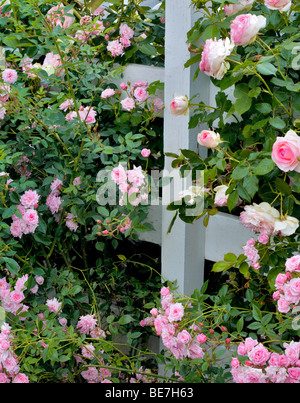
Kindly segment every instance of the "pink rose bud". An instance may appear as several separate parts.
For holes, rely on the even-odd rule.
[[[143,149],[141,152],[142,156],[146,158],[148,158],[150,156],[151,152],[149,149]]]
[[[198,134],[198,136],[197,140],[199,144],[208,148],[212,148],[213,149],[217,147],[221,142],[220,136],[219,133],[215,133],[214,131],[204,130],[202,132]]]
[[[189,101],[187,97],[185,96],[178,96],[174,98],[170,105],[170,110],[171,114],[175,116],[186,115],[188,114],[189,105]]]

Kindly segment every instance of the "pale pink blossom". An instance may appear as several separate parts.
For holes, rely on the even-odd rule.
[[[233,21],[230,26],[230,32],[231,40],[237,45],[246,46],[250,44],[255,41],[257,35],[261,29],[266,27],[266,19],[263,15],[245,14],[241,14],[236,17]]]
[[[180,303],[175,303],[170,305],[170,309],[169,313],[168,318],[171,323],[174,322],[180,321],[183,318],[184,314],[184,308],[182,304]]]
[[[77,328],[81,334],[86,334],[87,336],[90,332],[90,331],[94,330],[97,324],[97,320],[94,315],[84,315],[86,316],[81,316],[80,319],[77,324]]]
[[[74,17],[69,15],[65,15],[65,13],[64,8],[63,8],[59,6],[53,6],[48,12],[46,16],[47,21],[51,23],[54,26],[60,26],[64,29],[68,28],[72,25],[74,21]],[[70,10],[69,12],[66,14],[70,14]]]
[[[190,333],[185,330],[184,330],[180,332],[179,332],[177,336],[178,341],[184,344],[187,344],[191,342],[192,338],[190,334]]]
[[[292,3],[292,1],[290,0],[265,0],[264,3],[266,7],[272,10],[278,10],[281,12],[286,12],[290,10]]]
[[[228,186],[226,185],[221,185],[214,188],[215,194],[214,204],[217,206],[222,207],[227,206],[227,202],[228,200],[229,194],[226,194],[227,189],[228,191]]]
[[[285,266],[286,270],[286,271],[291,272],[300,272],[300,255],[296,255],[286,260]]]
[[[18,77],[18,72],[17,74],[16,70],[10,69],[5,69],[2,73],[2,78],[5,83],[13,84],[17,81]]]
[[[48,299],[46,303],[47,307],[48,305],[49,312],[54,313],[59,313],[61,310],[62,303],[61,303],[56,299],[58,298],[54,298],[52,299]]]
[[[44,277],[40,276],[35,276],[35,281],[36,281],[38,285],[43,285],[45,280],[44,281]]]
[[[259,233],[263,233],[269,236],[278,234],[275,228],[276,223],[279,219],[280,215],[278,211],[269,204],[265,202],[259,203],[259,205],[255,203],[244,208],[244,212],[240,213],[240,218],[242,222],[245,227],[251,230]]]
[[[142,102],[146,101],[149,96],[149,94],[145,87],[137,87],[134,91],[134,95],[135,99],[139,102]]]
[[[104,99],[111,97],[115,95],[115,90],[110,88],[108,88],[104,90],[101,94],[101,98]]]
[[[176,96],[172,101],[169,108],[172,115],[177,116],[183,115],[187,115],[188,114],[189,106],[189,101],[187,97],[185,96]]]
[[[28,190],[29,191],[25,191],[24,195],[20,198],[20,201],[23,207],[27,209],[31,209],[33,208],[38,204],[39,200],[40,197],[36,191]]]
[[[224,11],[226,15],[227,16],[231,16],[242,11],[246,10],[246,11],[250,10],[253,4],[254,0],[239,0],[239,3],[237,4],[224,5]]]
[[[111,173],[111,179],[118,185],[120,185],[122,183],[127,181],[127,173],[124,168],[120,163],[119,166],[113,169]]]
[[[62,103],[59,107],[59,109],[64,111],[65,112],[69,109],[71,109],[73,105],[74,107],[74,103],[73,99],[68,99]]]
[[[134,31],[126,24],[122,23],[120,26],[119,30],[122,37],[127,39],[131,39],[134,35]]]
[[[120,56],[121,56],[124,54],[124,50],[123,45],[118,41],[120,40],[114,40],[109,42],[108,43],[107,48],[108,52],[110,52],[113,57]]]
[[[207,130],[203,130],[202,132],[198,134],[197,140],[200,145],[205,147],[214,149],[215,148],[221,143],[220,134],[213,131]]]
[[[125,99],[121,101],[122,108],[127,111],[130,111],[135,108],[136,104],[135,106],[135,101],[131,98],[128,97],[126,98]]]
[[[199,66],[201,71],[205,72],[206,75],[213,77],[219,80],[223,78],[225,74],[228,70],[230,66],[229,62],[226,61],[226,59],[232,52],[234,48],[234,43],[231,42],[229,38],[224,39],[207,39],[203,50],[202,55],[201,61]]]
[[[65,70],[61,67],[63,63],[62,62],[59,54],[55,54],[51,52],[46,55],[46,56],[43,63],[42,68],[43,69],[50,75],[54,74],[59,77],[60,77],[64,76],[65,72]]]

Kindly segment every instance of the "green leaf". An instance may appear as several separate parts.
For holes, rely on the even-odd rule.
[[[244,318],[242,317],[238,320],[237,325],[237,329],[238,333],[241,333],[244,326]]]
[[[234,190],[229,196],[227,202],[227,206],[230,212],[237,206],[239,199],[239,197],[238,190]]]
[[[7,257],[3,257],[2,260],[6,263],[6,267],[9,271],[9,272],[13,274],[18,275],[19,265],[15,260]]]
[[[242,115],[250,109],[252,105],[252,98],[249,98],[251,97],[245,95],[243,98],[240,98],[235,102],[234,107],[236,112],[240,115]]]
[[[234,180],[238,180],[242,179],[246,176],[247,176],[250,170],[249,166],[243,167],[237,166],[233,171],[231,177]]]
[[[265,175],[270,172],[274,168],[275,164],[271,159],[267,159],[267,158],[263,160],[262,160],[255,169],[254,173],[257,175]]]
[[[262,319],[262,314],[260,310],[256,305],[252,305],[253,308],[252,313],[255,320],[260,322]]]
[[[277,69],[273,64],[272,64],[268,62],[264,62],[262,63],[257,65],[257,70],[260,74],[265,75],[275,75],[276,77]]]
[[[134,321],[134,320],[131,315],[125,315],[123,316],[119,319],[118,323],[122,325],[125,325]]]
[[[283,130],[286,126],[286,124],[281,118],[277,117],[273,118],[270,118],[269,121],[271,125],[272,126],[277,129],[279,130]]]
[[[212,272],[223,272],[228,270],[233,267],[233,265],[235,264],[231,263],[220,261],[221,262],[217,262],[213,265]]]
[[[257,193],[258,189],[259,181],[257,177],[253,175],[249,175],[245,177],[243,181],[243,185],[250,197],[253,198],[256,193]]]

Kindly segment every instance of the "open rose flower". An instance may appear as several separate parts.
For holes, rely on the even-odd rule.
[[[227,56],[229,56],[233,50],[235,45],[227,37],[225,40],[219,39],[210,39],[206,40],[203,52],[202,53],[202,58],[199,66],[201,71],[202,71],[209,76],[211,76],[219,80],[221,80],[230,67],[229,63],[225,60]]]
[[[198,134],[197,140],[200,145],[205,147],[214,149],[215,148],[221,143],[221,141],[219,133],[213,132],[215,131],[203,130],[202,132]]]
[[[269,236],[278,234],[278,229],[274,226],[279,220],[280,216],[279,212],[269,204],[265,202],[258,204],[254,203],[253,205],[245,206],[244,211],[240,214],[240,218],[242,222],[245,227],[251,230],[259,233],[263,233]]]
[[[267,8],[273,10],[278,10],[281,12],[286,12],[290,10],[292,3],[292,1],[290,0],[265,0],[264,3]]]
[[[231,24],[230,28],[230,32],[231,40],[237,45],[246,46],[250,44],[255,41],[257,35],[261,29],[266,27],[266,18],[261,15],[245,14],[241,14],[236,17]]]
[[[59,26],[63,28],[64,29],[68,28],[72,25],[74,21],[74,17],[73,17],[69,15],[65,15],[64,8],[63,8],[59,6],[53,6],[48,12],[46,16],[47,21],[51,23],[54,26]]]
[[[228,186],[224,185],[221,185],[214,188],[215,194],[214,204],[217,206],[222,207],[227,206],[227,202],[228,200],[229,194],[226,194],[227,189],[228,191]]]
[[[65,71],[62,67],[61,69],[62,63],[62,62],[59,54],[49,53],[48,53],[45,58],[43,64],[41,68],[46,71],[49,75],[55,74],[56,76],[60,77],[64,76],[65,72]]]
[[[285,136],[286,137],[278,137],[276,141],[273,146],[272,155],[272,159],[281,170],[285,172],[291,171],[295,171],[300,173],[300,137],[293,130],[289,130]]]

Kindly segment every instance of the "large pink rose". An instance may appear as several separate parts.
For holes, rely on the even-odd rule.
[[[74,21],[74,17],[65,15],[64,8],[58,7],[60,6],[53,6],[48,12],[46,18],[53,26],[60,26],[64,29],[68,28],[72,25]]]
[[[230,66],[228,62],[225,61],[226,57],[230,55],[234,48],[234,44],[227,37],[225,40],[219,39],[210,39],[206,40],[203,52],[202,53],[202,58],[199,66],[201,71],[205,72],[209,76],[211,76],[219,80],[223,78]]]
[[[266,7],[272,10],[278,10],[281,12],[285,12],[290,10],[292,4],[291,0],[265,0],[264,4],[265,4]]]
[[[265,202],[263,202],[258,205],[255,202],[253,205],[245,206],[244,211],[240,214],[240,218],[242,222],[245,227],[251,230],[259,233],[263,233],[269,236],[278,234],[277,233],[275,226],[279,220],[280,216],[279,212],[269,204]]]
[[[189,101],[187,97],[185,96],[175,96],[170,105],[170,110],[171,114],[175,116],[186,115],[188,114],[189,106]]]
[[[265,365],[268,360],[270,357],[271,353],[260,343],[251,350],[248,354],[249,358],[254,365],[259,366]]]
[[[272,155],[272,159],[281,170],[285,172],[292,171],[300,172],[300,137],[293,130],[289,130],[284,138],[278,137],[276,141],[273,146]]]
[[[42,67],[42,69],[48,72],[48,74],[55,74],[55,75],[60,77],[64,76],[65,72],[65,70],[61,67],[63,63],[62,62],[59,54],[48,53],[45,58]]]
[[[231,24],[231,29],[230,33],[231,39],[236,45],[246,46],[250,44],[255,41],[257,35],[260,29],[265,28],[266,24],[266,18],[261,15],[258,16],[250,14],[241,14],[236,17]]]

